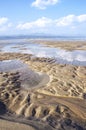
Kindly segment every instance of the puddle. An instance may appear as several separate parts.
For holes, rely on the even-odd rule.
[[[14,71],[21,70],[28,67],[27,65],[22,62],[18,60],[3,60],[5,61],[0,61],[0,72],[5,72]]]
[[[59,48],[52,48],[40,45],[41,44],[36,44],[24,42],[18,42],[20,43],[15,43],[9,44],[1,48],[1,52],[9,52],[13,53],[11,52],[18,53],[29,54],[33,54],[34,56],[41,57],[50,58],[54,58],[56,59],[58,63],[69,64],[79,65],[86,66],[86,51],[80,50],[69,51],[63,50]]]
[[[27,89],[30,88],[37,87],[35,88],[40,87],[41,87],[45,85],[49,82],[50,79],[48,75],[47,74],[43,74],[35,72],[28,67],[28,65],[23,63],[22,61],[18,60],[3,60],[5,61],[0,61],[0,72],[19,72],[20,77],[19,80],[21,83],[21,85],[22,87]]]

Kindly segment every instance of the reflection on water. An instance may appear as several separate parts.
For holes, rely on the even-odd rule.
[[[29,54],[33,54],[34,56],[41,57],[51,58],[55,58],[58,62],[66,64],[82,65],[84,65],[85,67],[86,63],[86,51],[80,50],[69,51],[63,50],[59,48],[52,48],[44,46],[37,44],[30,43],[24,42],[18,42],[20,43],[15,43],[9,44],[5,46],[4,45],[1,49],[1,52],[11,52]]]
[[[18,60],[3,60],[5,61],[0,61],[0,72],[17,72],[18,70],[19,74],[19,81],[21,82],[21,86],[25,88],[26,88],[41,87],[45,85],[49,82],[50,79],[48,75],[47,74],[43,74],[35,72],[28,67],[28,65],[24,64],[22,61]]]
[[[3,60],[5,61],[0,61],[0,72],[5,72],[14,71],[21,70],[28,67],[27,65],[22,62],[18,60]]]

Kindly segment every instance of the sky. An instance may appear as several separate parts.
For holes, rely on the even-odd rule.
[[[79,35],[86,36],[86,0],[0,0],[0,35],[30,35],[34,34],[39,35],[61,35],[72,36]]]

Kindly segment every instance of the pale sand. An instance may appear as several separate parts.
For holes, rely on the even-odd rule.
[[[84,130],[86,129],[86,101],[85,97],[86,93],[86,67],[77,66],[67,65],[58,64],[54,63],[52,59],[40,58],[31,58],[31,55],[23,54],[16,54],[12,53],[12,54],[9,53],[5,54],[1,53],[0,58],[0,60],[13,59],[20,59],[26,63],[28,64],[28,65],[33,71],[47,74],[50,78],[50,80],[49,81],[45,83],[45,79],[43,80],[43,84],[36,89],[36,88],[27,91],[27,90],[21,88],[21,84],[19,84],[19,82],[18,73],[1,73],[0,76],[0,99],[12,113],[14,113],[19,116],[22,116],[27,118],[28,122],[30,122],[30,120],[38,120],[39,123],[40,124],[39,120],[44,122],[43,123],[45,124],[45,122],[49,124],[52,128],[52,129],[63,130],[70,130],[68,129],[75,130],[81,130],[80,127]],[[23,128],[28,127],[29,130],[29,127],[31,126],[26,126]],[[34,125],[33,128],[31,125],[32,129],[35,129]],[[46,128],[50,130],[49,126]],[[17,81],[13,82],[15,78],[16,80]],[[69,121],[70,122],[69,125],[67,125]],[[12,130],[14,130],[13,127]],[[42,130],[42,128],[39,129]],[[71,121],[68,120],[70,119]],[[1,129],[4,130],[6,129]]]
[[[2,116],[5,118],[1,119],[0,120],[0,130],[18,130],[16,129],[21,130],[47,130],[45,129],[53,130],[53,128],[46,123],[40,122],[39,120],[39,122],[31,120],[24,119],[24,117],[20,118],[10,117],[10,118],[6,116]]]
[[[50,40],[52,41],[47,40],[43,40],[38,39],[34,40],[26,40],[29,41],[33,43],[38,43],[44,45],[46,45],[50,47],[61,48],[61,49],[70,50],[70,51],[73,50],[86,50],[86,41],[56,41]]]
[[[2,120],[0,118],[0,130],[18,130],[16,129],[21,130],[36,130],[36,129],[30,126],[18,123],[16,123],[8,121]]]

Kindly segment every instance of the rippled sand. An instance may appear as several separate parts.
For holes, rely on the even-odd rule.
[[[48,75],[50,79],[49,80],[49,81],[36,88],[34,84],[34,89],[32,89],[28,90],[23,88],[22,85],[20,78],[19,79],[20,75],[18,72],[11,73],[13,72],[8,72],[0,73],[0,109],[3,110],[1,114],[0,112],[0,117],[2,117],[2,122],[0,126],[3,130],[7,129],[3,126],[4,121],[9,119],[9,121],[6,121],[7,125],[7,128],[12,129],[10,130],[15,130],[20,125],[14,122],[18,120],[19,123],[24,124],[22,127],[22,124],[20,130],[25,129],[35,130],[33,129],[42,130],[47,130],[45,129],[54,130],[70,130],[68,129],[75,130],[85,130],[86,128],[86,67],[80,66],[76,66],[63,64],[59,64],[55,63],[54,59],[44,58],[40,58],[32,57],[32,55],[25,54],[5,53],[7,54],[1,53],[0,58],[0,60],[15,59],[19,59],[21,60],[28,65],[30,69],[31,69],[35,72]],[[9,123],[10,120],[14,121],[12,122],[14,123]],[[15,129],[12,128],[14,124],[15,128]]]

